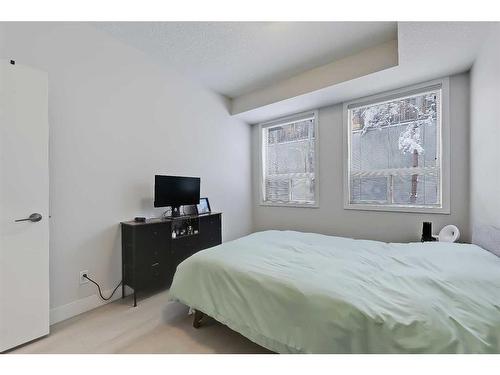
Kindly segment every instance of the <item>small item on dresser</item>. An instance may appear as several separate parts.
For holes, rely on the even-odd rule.
[[[195,205],[185,205],[181,207],[183,208],[182,209],[183,215],[196,215],[197,213],[197,206]]]
[[[134,220],[136,222],[142,223],[146,222],[146,218],[144,217],[135,217]]]
[[[432,237],[432,223],[430,222],[424,222],[423,221],[421,242],[425,242],[436,241],[436,239],[433,235]]]
[[[211,211],[211,210],[208,198],[204,197],[206,198],[200,198],[199,203],[197,206],[197,210],[198,214],[203,214],[210,213]]]

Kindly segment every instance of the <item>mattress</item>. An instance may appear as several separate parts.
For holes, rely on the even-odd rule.
[[[475,245],[431,242],[423,243],[387,243],[289,231],[263,231],[200,252],[185,260],[177,268],[169,294],[171,298],[205,313],[262,346],[278,353],[500,353],[500,258]]]

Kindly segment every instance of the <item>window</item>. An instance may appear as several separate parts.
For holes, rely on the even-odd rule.
[[[317,112],[310,112],[281,119],[260,125],[261,145],[261,204],[267,205],[304,206],[316,207],[318,200],[318,183],[316,174],[317,168],[316,160],[317,156]]]
[[[447,80],[436,82],[352,102],[344,105],[347,134],[347,148],[345,185],[345,208],[356,209],[370,209],[391,211],[426,212],[449,213],[448,153],[443,148],[448,146],[448,136],[444,130],[443,108],[447,106]]]

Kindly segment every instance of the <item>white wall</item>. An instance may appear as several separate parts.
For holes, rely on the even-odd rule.
[[[162,212],[152,208],[154,173],[201,176],[202,196],[208,196],[213,209],[223,211],[223,239],[228,240],[250,233],[252,227],[251,209],[250,127],[244,123],[229,116],[227,101],[174,72],[151,61],[142,53],[85,24],[25,23],[2,23],[0,27],[0,57],[16,59],[18,64],[25,64],[47,71],[49,76],[50,168],[50,272],[52,320],[58,320],[99,304],[93,284],[79,285],[79,270],[86,270],[108,290],[121,279],[121,252],[119,222],[141,215],[158,216]]]
[[[500,113],[500,25],[496,24],[492,27],[489,39],[485,41],[471,71],[471,222],[474,242],[495,252],[500,256]]]
[[[254,230],[277,229],[289,229],[360,238],[388,241],[419,241],[421,234],[422,221],[432,221],[435,233],[447,224],[456,224],[462,232],[461,240],[470,241],[469,217],[469,76],[467,73],[450,77],[450,111],[451,153],[451,215],[343,210],[342,125],[343,109],[341,104],[319,109],[319,184],[320,194],[319,208],[268,207],[259,205],[258,166],[258,126],[252,128],[254,189]]]

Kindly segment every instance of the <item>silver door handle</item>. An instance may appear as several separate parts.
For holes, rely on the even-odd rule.
[[[32,213],[28,218],[20,219],[15,220],[15,222],[29,221],[34,222],[38,222],[42,220],[42,215],[38,213]]]

